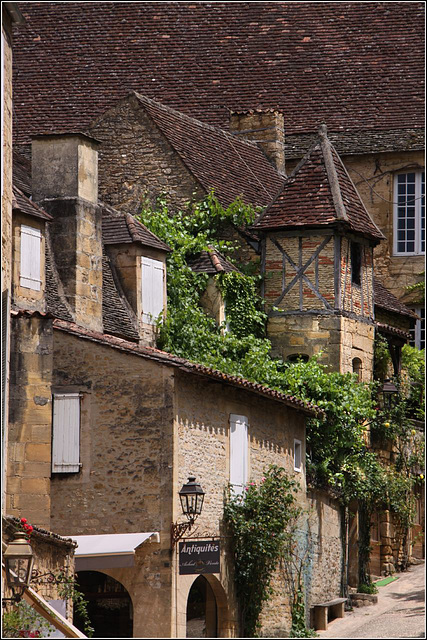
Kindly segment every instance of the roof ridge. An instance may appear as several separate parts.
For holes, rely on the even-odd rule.
[[[261,150],[257,143],[253,141],[245,139],[238,139],[230,132],[226,131],[226,130],[204,122],[185,113],[146,96],[135,91],[131,91],[129,95],[135,95],[140,102],[146,101],[155,107],[159,107],[170,114],[184,119],[201,127],[216,133],[220,133],[232,140],[238,140],[238,142],[259,150]]]
[[[318,130],[318,135],[320,139],[320,145],[322,152],[325,166],[333,201],[337,216],[339,220],[349,221],[342,197],[340,185],[332,153],[332,146],[327,136],[327,128],[325,124],[321,124]]]

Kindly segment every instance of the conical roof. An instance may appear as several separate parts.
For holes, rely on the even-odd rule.
[[[361,199],[354,184],[336,151],[327,137],[326,127],[322,125],[319,130],[319,137],[299,164],[286,180],[282,190],[271,205],[264,211],[254,224],[254,228],[258,230],[308,226],[312,227],[333,225],[339,222],[345,224],[351,231],[380,241],[384,236],[372,219]]]

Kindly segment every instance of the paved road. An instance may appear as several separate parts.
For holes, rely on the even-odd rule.
[[[425,638],[425,564],[410,567],[408,572],[399,574],[399,579],[379,589],[377,605],[354,609],[353,612],[346,613],[344,619],[338,619],[330,623],[327,630],[318,632],[320,638]]]

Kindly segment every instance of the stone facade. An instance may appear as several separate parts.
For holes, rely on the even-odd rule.
[[[134,95],[121,101],[112,109],[108,111],[94,123],[89,133],[102,142],[99,152],[99,198],[118,209],[135,215],[140,213],[144,202],[148,198],[153,204],[157,197],[163,194],[177,207],[185,206],[188,201],[203,198],[206,192],[195,179],[166,138],[159,130],[146,112],[142,108]]]
[[[3,87],[2,91],[3,97],[2,131],[3,135],[2,144],[2,259],[2,291],[10,291],[12,278],[11,268],[12,264],[12,20],[2,4],[2,42],[3,60],[2,79]]]
[[[46,529],[50,529],[50,509],[51,441],[52,401],[51,380],[53,363],[52,338],[52,320],[35,314],[33,316],[17,315],[12,322],[10,388],[9,443],[6,492],[6,512],[13,516],[20,517],[24,516],[33,524]]]
[[[243,112],[234,113],[232,112],[230,116],[230,130],[237,136],[244,139],[255,141],[275,168],[281,175],[285,175],[285,141],[284,118],[283,114],[276,111],[253,111],[245,113]]]

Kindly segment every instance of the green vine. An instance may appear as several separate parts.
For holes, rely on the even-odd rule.
[[[414,428],[410,418],[420,418],[423,414],[420,404],[424,397],[424,357],[405,347],[403,351],[404,368],[401,379],[395,381],[401,391],[401,407],[391,415],[378,408],[378,385],[358,383],[355,375],[333,372],[319,363],[319,356],[291,363],[271,357],[271,342],[266,337],[263,302],[258,295],[259,276],[235,273],[222,274],[215,279],[225,300],[228,331],[224,331],[202,310],[200,300],[208,282],[207,274],[192,272],[187,263],[190,258],[212,246],[233,260],[235,245],[220,239],[226,225],[244,227],[252,222],[255,211],[238,200],[224,210],[211,192],[208,197],[183,211],[170,211],[165,200],[161,198],[154,209],[145,206],[140,217],[143,223],[172,248],[167,260],[168,308],[166,319],[159,318],[158,325],[160,348],[192,361],[217,369],[227,374],[239,376],[318,405],[325,413],[307,421],[307,477],[316,486],[333,490],[344,506],[354,500],[359,501],[362,512],[363,530],[360,537],[360,554],[362,569],[360,584],[369,586],[370,514],[377,509],[391,509],[407,532],[412,523],[413,513],[410,496],[414,485],[422,475],[421,444],[413,435]],[[387,470],[376,453],[367,451],[368,429],[374,438],[392,442],[398,452]],[[378,337],[375,348],[375,378],[382,380],[389,375],[391,361],[387,341]]]
[[[91,621],[88,614],[88,602],[84,597],[82,593],[78,588],[78,584],[74,577],[62,576],[62,581],[58,590],[60,598],[66,599],[71,598],[73,605],[74,616],[79,618],[82,629],[86,636],[90,638],[93,637],[94,629],[91,624]]]
[[[243,496],[235,496],[229,491],[224,508],[224,517],[232,536],[235,559],[235,584],[241,612],[243,637],[257,637],[260,630],[259,619],[263,606],[272,596],[271,580],[291,535],[290,523],[298,517],[300,510],[296,505],[296,494],[298,487],[296,482],[288,478],[284,469],[273,465],[268,470],[259,484],[249,483]]]
[[[55,628],[51,625],[29,605],[25,601],[20,601],[12,610],[4,612],[2,618],[2,637],[7,638],[42,638],[50,637]]]

